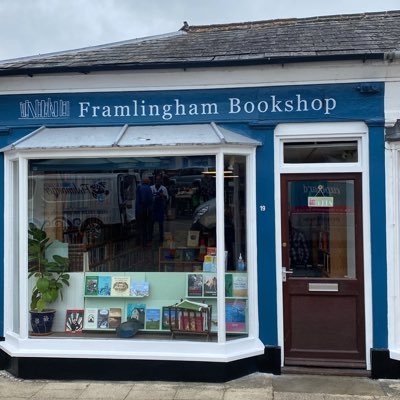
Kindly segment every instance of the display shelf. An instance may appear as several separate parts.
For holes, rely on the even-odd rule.
[[[159,271],[170,272],[182,272],[201,271],[203,262],[202,258],[205,255],[200,253],[203,249],[196,247],[183,247],[171,248],[159,247]]]
[[[167,319],[165,312],[167,307],[177,303],[184,295],[185,287],[186,273],[176,273],[170,274],[161,272],[86,272],[84,275],[84,293],[86,290],[86,281],[92,279],[99,280],[108,277],[108,281],[115,282],[117,277],[124,277],[129,278],[130,282],[144,282],[148,283],[148,296],[128,296],[96,295],[84,294],[83,297],[85,313],[85,322],[91,312],[94,316],[94,321],[91,328],[87,326],[89,324],[84,325],[84,330],[103,332],[108,328],[100,328],[97,324],[96,318],[100,310],[108,310],[117,309],[120,316],[120,323],[125,322],[134,312],[145,322],[142,331],[151,332],[169,332],[169,328],[165,328],[164,324]]]
[[[98,279],[106,277],[113,282],[113,277],[128,277],[131,282],[148,282],[149,286],[148,296],[121,296],[84,294],[83,299],[85,312],[84,318],[86,322],[90,312],[97,317],[100,310],[107,310],[111,313],[116,311],[121,323],[126,321],[134,308],[139,309],[138,313],[144,322],[144,327],[139,331],[168,333],[170,327],[166,325],[168,318],[168,307],[172,307],[184,299],[202,303],[211,307],[212,313],[211,317],[212,325],[211,331],[216,333],[217,325],[217,296],[204,296],[204,291],[201,287],[201,296],[188,296],[188,283],[190,275],[213,276],[217,274],[202,272],[196,273],[176,272],[172,273],[158,272],[85,272],[85,286],[84,293],[86,289],[86,279],[97,278]],[[225,299],[226,313],[230,320],[227,324],[227,334],[245,334],[248,326],[248,300],[246,291],[246,296],[227,296]],[[233,275],[241,276],[240,290],[247,289],[247,274],[226,272],[228,283],[233,279]],[[116,329],[99,328],[95,319],[91,328],[84,324],[84,330],[90,331],[107,332],[113,331]]]
[[[216,273],[208,272],[195,272],[187,274],[186,291],[186,298],[216,298],[218,286],[217,275]],[[246,273],[225,272],[225,298],[240,299],[247,299],[248,295],[248,279]]]

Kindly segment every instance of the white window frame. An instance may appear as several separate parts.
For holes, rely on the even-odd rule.
[[[400,331],[400,207],[399,203],[400,199],[400,186],[399,182],[400,174],[400,143],[396,142],[386,143],[385,154],[386,186],[386,220],[387,248],[387,267],[388,315],[388,345],[390,354],[390,358],[400,360],[400,339],[399,335]]]
[[[290,123],[280,124],[275,128],[274,137],[275,171],[275,213],[276,265],[277,304],[278,344],[282,349],[281,363],[283,367],[284,359],[283,294],[282,273],[283,264],[282,260],[281,237],[281,197],[280,174],[333,173],[346,173],[357,172],[362,173],[362,201],[363,237],[364,287],[365,328],[366,358],[367,369],[371,369],[370,350],[372,346],[372,293],[371,270],[371,252],[369,246],[364,245],[370,243],[370,214],[369,167],[368,126],[363,122],[323,122],[319,123]],[[310,142],[308,141],[329,142],[358,141],[358,161],[353,163],[346,162],[342,163],[302,163],[294,164],[284,163],[283,151],[285,143],[296,142]]]
[[[4,292],[5,316],[4,324],[5,340],[0,343],[0,348],[12,356],[28,357],[89,358],[143,359],[226,362],[263,354],[265,347],[259,339],[256,248],[256,177],[255,148],[251,146],[182,146],[171,148],[153,147],[149,149],[122,148],[57,150],[12,150],[5,153],[5,223],[4,262],[5,288]],[[107,347],[101,339],[75,338],[71,340],[63,338],[29,338],[28,295],[27,267],[28,239],[27,235],[28,213],[28,161],[38,159],[96,158],[107,157],[155,157],[161,155],[166,156],[186,156],[207,154],[216,156],[217,175],[216,179],[217,239],[219,243],[224,243],[224,206],[223,202],[224,156],[232,154],[246,156],[246,207],[248,270],[248,314],[249,320],[247,337],[226,341],[225,322],[225,299],[222,295],[217,298],[218,316],[218,342],[203,342],[165,339],[159,340],[124,341],[119,339],[107,339]],[[13,281],[14,261],[12,252],[6,250],[13,248],[13,217],[18,206],[19,224],[18,248],[19,252],[19,309],[14,311],[13,292]],[[218,246],[217,251],[219,293],[224,293],[225,276],[224,247]],[[19,202],[13,201],[12,192],[14,181],[12,165],[18,161]],[[19,313],[19,333],[13,330],[13,320],[15,313]]]

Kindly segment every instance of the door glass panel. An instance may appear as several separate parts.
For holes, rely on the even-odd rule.
[[[351,163],[358,162],[358,154],[357,141],[351,141],[347,142],[302,142],[284,143],[284,162],[289,164],[296,163]]]
[[[324,180],[293,181],[288,183],[289,265],[294,277],[348,278],[356,278],[355,265],[356,260],[355,251],[354,186],[354,180]]]

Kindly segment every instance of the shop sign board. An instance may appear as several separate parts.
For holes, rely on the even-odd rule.
[[[249,121],[322,120],[342,119],[350,116],[354,119],[354,109],[361,119],[374,115],[383,98],[383,83],[376,83],[377,89],[373,96],[367,96],[360,89],[360,84],[340,84],[247,88],[180,90],[169,91],[65,93],[51,94],[46,93],[11,95],[0,96],[0,120],[6,126],[59,125],[156,124],[171,123]]]

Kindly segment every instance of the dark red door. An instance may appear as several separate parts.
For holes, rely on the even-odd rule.
[[[362,230],[361,174],[303,174],[301,175],[281,175],[282,198],[282,243],[284,315],[284,353],[285,365],[297,365],[360,368],[365,368],[365,341]]]

